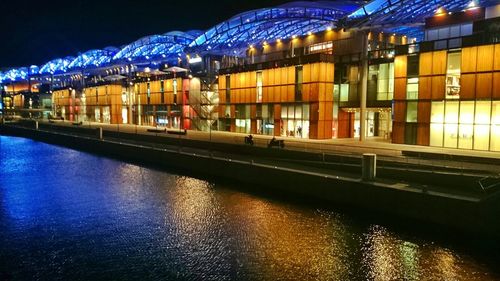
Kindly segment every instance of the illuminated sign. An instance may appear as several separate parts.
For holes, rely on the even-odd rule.
[[[189,59],[189,63],[191,64],[198,63],[202,61],[202,58],[200,57],[196,57]]]
[[[325,42],[317,44],[310,45],[309,48],[309,53],[314,53],[321,52],[327,50],[332,50],[333,48],[333,42],[331,41],[327,42]]]

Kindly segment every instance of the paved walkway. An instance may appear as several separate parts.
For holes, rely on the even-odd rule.
[[[361,175],[357,173],[331,169],[326,166],[312,166],[306,163],[309,161],[291,161],[285,158],[274,158],[258,157],[256,158],[252,155],[231,153],[224,151],[213,151],[201,148],[187,147],[180,147],[174,144],[165,142],[165,143],[158,142],[152,143],[146,141],[138,140],[123,139],[115,136],[106,136],[105,140],[122,144],[127,143],[135,145],[143,145],[157,149],[168,150],[207,157],[211,157],[223,159],[230,161],[240,161],[247,164],[284,169],[290,169],[306,173],[312,173],[319,176],[343,178],[358,181]],[[487,194],[482,192],[477,188],[472,187],[468,189],[448,187],[439,185],[410,182],[389,178],[382,178],[378,177],[373,183],[381,187],[398,189],[411,192],[425,193],[429,195],[451,197],[461,200],[475,201],[483,199]],[[85,128],[91,128],[102,127],[107,130],[110,130],[131,133],[135,132],[135,126],[127,125],[112,125],[92,124],[85,124]],[[165,133],[159,133],[158,136],[196,139],[204,138],[208,133],[192,131],[188,131],[186,135],[177,135],[173,136]],[[236,136],[232,133],[220,132],[215,132],[211,137],[214,141],[220,138],[223,140],[230,141],[236,139],[241,140],[244,134]],[[146,132],[148,128],[137,126],[137,134],[156,134]],[[54,122],[53,125],[62,126],[74,126],[71,122]],[[88,133],[82,132],[71,133],[69,134],[88,137]],[[327,141],[314,141],[311,143],[320,144]],[[268,138],[264,137],[259,139],[264,141]],[[348,148],[353,146],[346,145],[343,147]],[[310,143],[307,141],[302,141],[306,144]],[[239,140],[238,144],[243,143]]]
[[[276,137],[285,140],[285,149],[299,151],[352,156],[359,157],[364,153],[374,153],[382,160],[395,161],[403,163],[418,164],[427,166],[444,167],[466,170],[486,171],[500,174],[500,165],[497,164],[500,159],[500,152],[480,151],[411,145],[397,144],[393,144],[380,138],[371,138],[365,141],[361,142],[357,139],[331,139],[323,140],[303,139],[292,137]],[[183,138],[233,144],[244,144],[244,138],[247,134],[228,132],[214,131],[208,132],[188,130],[186,135],[178,135],[174,134],[149,132],[146,130],[156,128],[151,126],[142,126],[126,124],[106,124],[91,122],[85,122],[78,127],[89,128],[96,128],[101,127],[105,130],[111,131],[152,135],[174,138]],[[260,147],[266,147],[272,136],[262,135],[253,135],[254,145]],[[435,154],[436,158],[426,158],[403,155],[403,151],[408,151],[416,153],[428,153]],[[53,121],[52,125],[75,127],[72,122],[66,121]],[[479,163],[465,159],[453,160],[456,156],[478,158],[483,161]],[[48,124],[48,121],[43,120],[38,122]],[[180,129],[166,129],[170,131],[175,131]]]

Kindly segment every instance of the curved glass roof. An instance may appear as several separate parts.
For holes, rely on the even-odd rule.
[[[14,68],[2,73],[0,73],[0,82],[7,81],[15,81],[27,79],[29,73],[29,69],[25,67],[20,67],[22,68]]]
[[[148,60],[157,57],[167,58],[169,57],[176,56],[183,52],[184,48],[196,38],[202,32],[200,31],[193,30],[186,32],[174,31],[159,35],[153,35],[144,37],[125,46],[113,57],[113,60],[122,60],[127,59],[131,60],[142,59]]]
[[[39,72],[39,67],[35,65],[31,65],[29,68],[29,74],[31,75],[38,74]]]
[[[442,7],[447,11],[457,11],[465,9],[471,2],[471,0],[413,0],[409,1],[405,0],[373,0],[359,8],[344,19],[347,27],[361,27],[365,26],[369,27],[374,26],[394,26],[408,25],[418,23],[424,23],[425,18],[433,15],[438,8]],[[482,6],[487,6],[498,2],[498,0],[481,0],[475,2]]]
[[[66,72],[67,69],[69,64],[76,58],[72,57],[64,57],[66,58],[61,58],[52,60],[43,65],[40,69],[39,74],[53,74],[57,73]]]
[[[189,45],[192,51],[199,51],[214,50],[221,51],[229,49],[240,52],[245,49],[250,45],[260,43],[264,41],[273,41],[277,39],[288,38],[294,35],[304,35],[310,32],[317,32],[325,30],[329,27],[334,27],[337,20],[347,15],[358,7],[358,2],[354,1],[342,1],[328,2],[293,2],[273,8],[267,8],[249,11],[237,15],[217,25],[205,32],[197,38]]]
[[[87,51],[81,54],[68,64],[68,69],[82,68],[89,67],[97,67],[110,62],[112,58],[118,51],[118,49],[110,47],[108,47],[102,50],[98,49],[92,50]]]

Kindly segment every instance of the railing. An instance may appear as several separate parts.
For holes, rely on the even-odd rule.
[[[446,157],[431,157],[402,155],[401,151],[383,142],[370,145],[360,143],[355,139],[325,140],[321,141],[287,137],[275,137],[285,142],[284,148],[268,148],[272,136],[262,135],[253,135],[253,147],[266,148],[268,152],[274,151],[273,156],[292,165],[297,164],[342,174],[359,175],[362,153],[377,153],[377,176],[384,178],[391,178],[398,181],[397,187],[418,191],[419,187],[423,193],[433,192],[434,184],[441,186],[436,191],[458,195],[478,197],[498,191],[500,184],[500,178],[498,174],[498,159],[487,162],[468,162]],[[213,130],[212,124],[207,126],[205,132],[192,131],[182,134],[170,134],[169,132],[179,132],[180,129],[150,130],[156,128],[151,126],[139,126],[131,124],[107,124],[85,121],[77,123],[71,121],[57,120],[50,121],[39,119],[35,120],[20,120],[15,123],[21,126],[35,130],[45,130],[91,138],[98,138],[96,129],[102,128],[105,132],[103,140],[112,142],[141,144],[156,149],[173,149],[179,151],[189,150],[189,140],[226,144],[240,145],[240,148],[232,148],[240,151],[245,148],[244,138],[247,134],[239,133],[230,133]],[[287,150],[311,153],[298,157],[289,157],[280,153]],[[250,152],[246,157],[257,163],[264,160],[252,157]],[[225,150],[215,151],[207,149],[206,153],[212,154],[224,153]],[[404,184],[402,181],[404,177],[416,184]],[[204,153],[197,149],[196,153]]]
[[[500,187],[500,179],[497,177],[488,176],[481,178],[478,182],[478,183],[481,188],[483,192],[487,192],[493,189],[493,188],[497,188]]]

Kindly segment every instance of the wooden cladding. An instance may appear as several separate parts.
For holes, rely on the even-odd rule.
[[[164,104],[165,105],[180,104],[182,100],[183,86],[183,79],[177,77],[177,101],[174,100],[174,79],[169,79],[163,80],[163,94],[162,89],[161,80],[146,82],[141,82],[134,85],[134,91],[140,101],[141,105],[148,104],[148,84],[149,82],[149,104],[156,105]],[[163,103],[162,100],[162,94],[163,96]],[[138,100],[135,101],[138,103]]]
[[[218,81],[220,103],[226,103],[226,93],[227,79],[230,79],[230,103],[238,104],[241,103],[255,103],[259,102],[266,103],[276,103],[295,102],[296,65],[295,66],[285,67],[262,70],[262,101],[257,101],[257,78],[256,72],[250,72],[234,73],[227,76],[221,75]],[[330,63],[321,62],[317,63],[307,64],[302,66],[302,101],[306,102],[311,101],[333,101],[333,86],[334,64]]]
[[[463,73],[479,72],[498,71],[500,70],[500,44],[496,44],[494,45],[488,45],[462,48],[461,71]]]
[[[434,52],[428,52],[420,54],[419,65],[419,73],[421,76],[430,75],[442,75],[446,73],[447,61],[447,51],[436,51]]]
[[[396,78],[406,77],[407,75],[407,56],[405,55],[401,55],[403,56],[396,56],[394,60],[395,73],[394,76]]]
[[[462,49],[460,91],[460,99],[466,100],[479,99],[496,99],[500,97],[498,85],[500,76],[496,71],[500,71],[500,44],[488,45],[473,47],[467,47]]]
[[[394,95],[394,99],[397,100],[404,100],[406,99],[407,85],[407,78],[405,77],[403,78],[395,78]]]
[[[13,103],[14,107],[22,107],[20,108],[24,107],[24,95],[21,94],[13,96]]]

